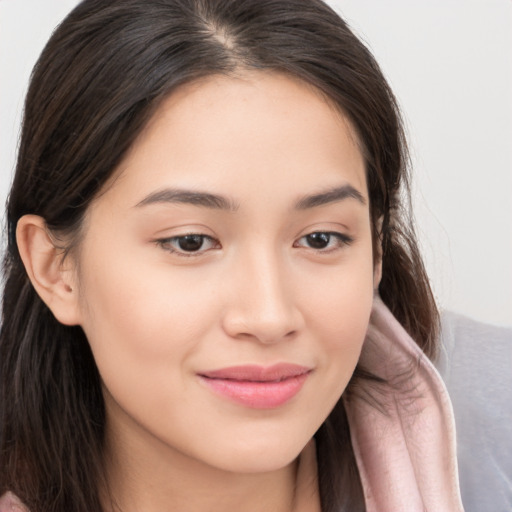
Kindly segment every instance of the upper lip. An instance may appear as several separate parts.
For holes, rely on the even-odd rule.
[[[215,370],[200,372],[199,375],[205,377],[213,379],[220,379],[242,381],[267,382],[277,381],[299,376],[308,373],[312,370],[310,367],[288,363],[279,363],[274,365],[265,367],[266,366],[251,365],[233,366]]]

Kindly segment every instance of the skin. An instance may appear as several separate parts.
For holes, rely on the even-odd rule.
[[[236,77],[214,77],[182,87],[166,99],[116,172],[113,180],[89,207],[78,253],[62,264],[41,219],[26,215],[17,226],[20,251],[37,290],[61,322],[83,326],[103,380],[107,414],[107,466],[113,495],[123,511],[293,510],[298,456],[337,402],[355,369],[366,331],[379,269],[374,265],[364,161],[350,123],[314,89],[287,76],[257,71]],[[202,383],[197,373],[242,364],[270,365],[282,362],[299,364],[312,369],[301,391],[285,405],[272,409],[253,409],[217,395]],[[168,188],[205,192],[224,196],[233,209],[146,199]],[[346,197],[315,206],[296,208],[302,198],[349,185],[360,194],[360,198]],[[180,250],[180,238],[191,233],[205,235],[197,251]],[[325,246],[312,248],[309,233],[339,233],[324,237]]]

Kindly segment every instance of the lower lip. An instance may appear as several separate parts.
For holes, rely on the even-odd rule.
[[[270,409],[280,407],[292,399],[301,389],[309,374],[308,372],[300,375],[287,378],[280,381],[275,381],[261,382],[237,380],[211,378],[200,376],[201,380],[211,389],[216,393],[244,406],[257,409]]]

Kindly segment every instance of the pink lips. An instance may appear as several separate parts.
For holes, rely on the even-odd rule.
[[[238,403],[252,408],[267,409],[279,407],[293,398],[300,390],[311,371],[310,368],[293,364],[282,363],[267,367],[255,366],[251,365],[231,367],[212,371],[203,372],[198,375],[206,385],[216,393],[224,396]]]

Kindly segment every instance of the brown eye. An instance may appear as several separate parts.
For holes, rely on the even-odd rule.
[[[188,252],[194,252],[200,250],[204,244],[205,236],[196,234],[185,235],[177,238],[178,245],[181,250]]]
[[[156,241],[158,245],[167,251],[180,256],[191,256],[200,255],[212,249],[220,248],[218,241],[207,235],[190,233],[192,234],[188,234],[162,239]]]
[[[326,248],[329,244],[331,239],[331,233],[326,233],[321,232],[317,233],[313,233],[306,236],[306,241],[309,246],[314,249],[322,249]]]
[[[332,250],[340,249],[350,244],[353,240],[351,237],[342,233],[334,232],[314,232],[300,238],[294,245],[296,247],[304,247],[318,251],[324,252],[328,252]]]

